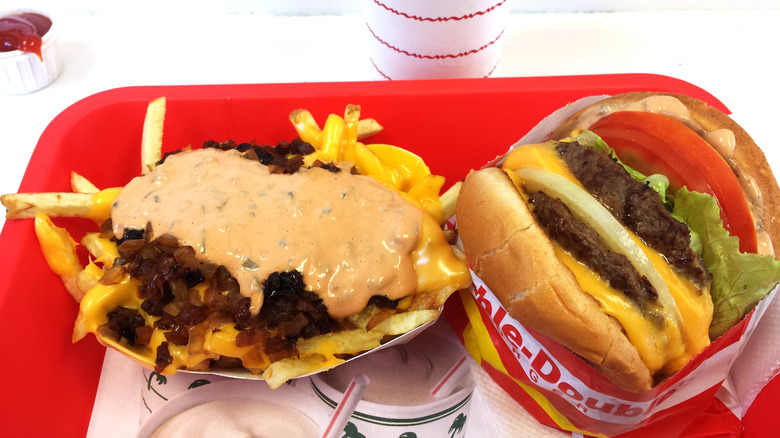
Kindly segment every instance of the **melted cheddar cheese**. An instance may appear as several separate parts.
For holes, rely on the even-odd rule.
[[[110,188],[98,192],[93,197],[93,206],[87,216],[88,217],[99,223],[104,222],[110,215],[110,209],[112,204],[120,192],[122,188]]]

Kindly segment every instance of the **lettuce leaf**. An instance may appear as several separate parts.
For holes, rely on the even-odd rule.
[[[711,295],[714,307],[714,312],[709,334],[713,341],[742,319],[763,298],[780,282],[780,262],[770,255],[765,256],[749,253],[739,253],[739,239],[732,236],[724,229],[717,200],[710,195],[689,191],[684,186],[675,195],[673,215],[683,220],[701,239],[701,254],[706,267],[712,275]]]

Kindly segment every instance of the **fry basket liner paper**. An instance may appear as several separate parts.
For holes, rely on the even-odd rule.
[[[621,390],[583,360],[547,337],[525,327],[511,317],[483,281],[472,272],[474,286],[467,292],[461,292],[457,311],[448,312],[447,317],[466,347],[482,368],[505,392],[541,423],[556,429],[578,434],[604,436],[656,436],[660,430],[667,436],[679,436],[689,427],[717,434],[740,432],[741,419],[759,392],[780,371],[780,303],[773,303],[777,287],[743,320],[697,356],[671,378],[644,394],[634,394]],[[513,146],[544,142],[561,122],[583,107],[606,96],[591,96],[570,104],[547,117]],[[728,418],[733,421],[706,421],[707,415],[717,415],[719,419]],[[500,162],[500,156],[487,164],[494,165]]]

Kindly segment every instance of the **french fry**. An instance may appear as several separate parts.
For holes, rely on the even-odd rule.
[[[78,289],[85,292],[84,294],[98,284],[103,276],[104,270],[94,263],[89,263],[83,270],[78,273],[77,282]]]
[[[316,148],[320,147],[322,133],[320,128],[313,116],[308,110],[302,109],[292,110],[289,118],[299,137],[305,142],[309,143]]]
[[[375,306],[368,306],[360,312],[352,315],[347,318],[351,324],[358,328],[366,330],[370,330],[369,325],[375,319],[382,309],[378,308]]]
[[[344,116],[345,126],[342,138],[342,143],[340,148],[342,153],[345,150],[351,147],[358,141],[358,133],[360,113],[360,105],[346,105]],[[340,159],[342,154],[341,153],[339,157]]]
[[[72,171],[70,181],[71,186],[71,190],[75,193],[96,193],[100,190],[91,182],[88,179],[74,171]]]
[[[454,215],[458,196],[462,183],[463,182],[459,181],[454,184],[446,191],[440,196],[441,207],[443,216],[446,220]]]
[[[316,148],[330,160],[334,161],[338,159],[342,148],[342,139],[345,129],[345,120],[336,114],[331,114],[327,119],[322,131],[322,136],[321,143],[318,149],[317,145],[313,145]]]
[[[116,244],[108,239],[100,237],[99,233],[86,233],[81,241],[81,245],[88,251],[96,262],[100,262],[107,268],[112,267],[114,261],[119,255]]]
[[[327,352],[334,355],[343,354],[355,354],[378,347],[384,334],[377,331],[368,331],[361,329],[354,329],[317,336],[312,338],[299,340],[296,346],[302,356],[323,352]]]
[[[422,325],[435,320],[439,315],[438,310],[418,310],[395,314],[387,318],[371,330],[393,336],[404,334]]]
[[[263,372],[262,376],[271,389],[275,389],[279,387],[289,380],[317,372],[324,371],[340,364],[344,362],[344,360],[332,357],[328,358],[322,355],[314,355],[300,359],[286,359],[274,362]]]
[[[291,112],[289,118],[300,138],[318,148],[320,147],[322,140],[322,130],[310,112],[304,109],[296,109]],[[373,118],[359,119],[360,111],[360,106],[356,105],[346,105],[344,120],[349,124],[352,117],[357,117],[356,125],[356,141],[360,141],[364,139],[375,135],[383,131],[384,127]],[[351,114],[357,110],[355,115]]]
[[[35,231],[47,263],[52,271],[60,277],[67,290],[77,302],[81,301],[87,291],[79,288],[79,274],[83,269],[79,261],[76,251],[76,243],[67,231],[63,228],[55,226],[49,217],[44,212],[35,214]]]
[[[163,130],[166,107],[166,97],[161,97],[149,103],[147,109],[143,126],[141,150],[141,155],[142,173],[145,174],[151,171],[162,156],[162,144]]]
[[[276,388],[288,380],[310,374],[327,370],[344,362],[336,356],[346,355],[353,356],[378,347],[386,336],[394,336],[406,333],[422,325],[435,320],[440,313],[436,310],[418,310],[393,315],[387,318],[373,329],[368,330],[364,328],[349,330],[317,336],[312,338],[299,340],[296,346],[301,356],[300,358],[292,358],[272,363],[264,373],[263,377],[271,388]],[[365,314],[365,318],[370,318],[372,314]]]
[[[383,126],[378,123],[375,119],[369,118],[364,119],[360,119],[358,123],[357,140],[360,141],[377,134],[383,130]]]
[[[62,192],[58,193],[27,193],[11,194],[0,196],[0,201],[7,208],[6,219],[20,219],[33,218],[40,212],[52,217],[89,217],[94,205],[94,194]]]

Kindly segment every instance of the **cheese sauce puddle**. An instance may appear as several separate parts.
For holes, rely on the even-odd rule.
[[[416,291],[417,277],[410,255],[418,243],[424,213],[370,177],[353,175],[346,171],[335,173],[320,168],[302,169],[293,175],[270,174],[267,167],[243,157],[236,151],[202,149],[169,156],[164,163],[148,174],[134,179],[123,189],[111,209],[114,236],[121,237],[124,229],[142,229],[151,224],[152,238],[168,233],[195,249],[199,259],[225,266],[238,281],[242,294],[252,298],[251,311],[256,314],[263,304],[262,282],[271,273],[277,271],[300,270],[308,289],[318,294],[333,318],[342,318],[361,311],[373,295],[383,295],[393,300],[410,295]]]

